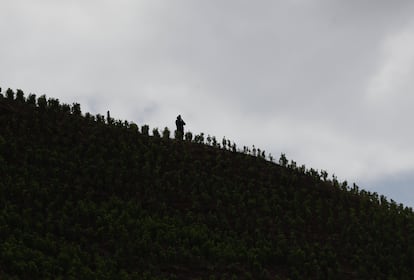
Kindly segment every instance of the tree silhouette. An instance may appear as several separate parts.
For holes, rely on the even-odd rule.
[[[23,102],[21,103],[25,102],[24,93],[21,89],[17,89],[16,94],[16,101]]]
[[[12,89],[8,88],[6,92],[6,98],[10,100],[14,100],[14,91]]]
[[[38,97],[37,103],[39,108],[41,111],[45,111],[47,107],[47,100],[45,95],[40,95],[42,96]]]
[[[169,131],[168,127],[165,127],[163,131],[163,139],[170,139],[170,129]]]
[[[81,108],[79,103],[73,103],[72,106],[72,114],[76,115],[77,116],[81,116]]]

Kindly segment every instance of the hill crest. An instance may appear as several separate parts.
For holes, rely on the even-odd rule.
[[[8,90],[0,99],[0,162],[2,177],[1,186],[0,236],[0,277],[38,279],[62,277],[66,278],[179,279],[333,279],[411,279],[414,275],[414,217],[412,209],[388,200],[383,196],[328,178],[328,174],[289,162],[283,154],[277,164],[257,148],[239,148],[231,141],[187,133],[184,140],[172,139],[170,129],[150,131],[149,127],[98,115],[82,114],[79,104],[60,104],[58,99],[38,97]]]

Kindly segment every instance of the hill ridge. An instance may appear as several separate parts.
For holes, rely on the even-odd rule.
[[[410,279],[414,276],[414,217],[412,209],[388,200],[383,196],[329,178],[326,172],[297,166],[282,154],[278,164],[268,161],[260,149],[243,147],[241,152],[232,141],[219,141],[211,136],[186,134],[185,140],[171,139],[169,129],[150,135],[148,126],[117,120],[101,115],[82,114],[79,104],[60,104],[58,99],[30,95],[26,98],[21,90],[8,90],[0,99],[0,163],[2,178],[0,182],[0,274],[1,278],[44,279],[50,278],[113,279],[318,279]]]

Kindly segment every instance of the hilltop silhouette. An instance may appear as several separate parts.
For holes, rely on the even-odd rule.
[[[80,104],[61,104],[58,99],[25,95],[20,91],[8,90],[0,95],[0,279],[414,279],[414,215],[412,209],[388,200],[384,196],[366,191],[355,185],[349,186],[324,172],[297,165],[283,154],[277,162],[260,148],[240,147],[224,137],[221,142],[211,135],[186,133],[184,140],[171,138],[169,127],[160,132],[154,128],[151,135],[148,125],[113,119],[108,111],[106,117],[82,112]]]

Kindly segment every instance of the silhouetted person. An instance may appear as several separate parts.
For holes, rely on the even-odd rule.
[[[182,139],[183,139],[184,133],[184,126],[186,123],[182,120],[181,115],[178,115],[177,119],[176,120],[177,134],[177,138]]]

